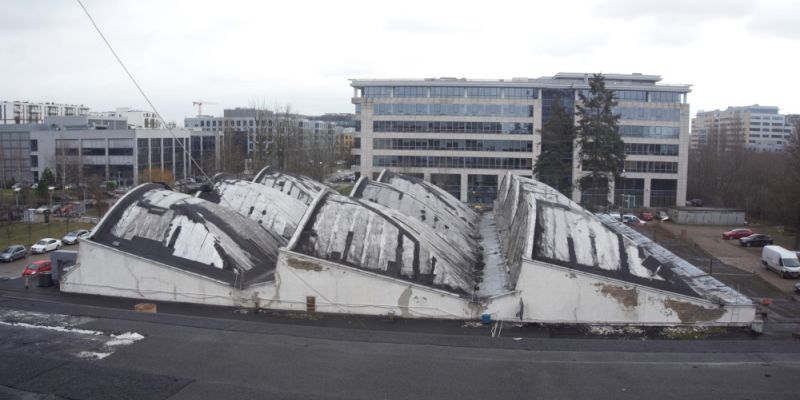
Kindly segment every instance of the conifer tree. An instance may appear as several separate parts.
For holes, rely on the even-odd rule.
[[[556,97],[553,102],[550,118],[544,123],[543,128],[539,131],[541,135],[541,151],[534,166],[533,172],[538,180],[554,188],[566,196],[571,198],[572,182],[572,162],[573,142],[576,136],[576,132],[572,117],[562,104],[560,97]]]
[[[588,80],[590,88],[588,96],[580,92],[576,118],[578,119],[577,133],[580,145],[579,156],[584,174],[578,181],[580,189],[584,191],[591,190],[592,198],[590,205],[598,206],[607,204],[607,200],[595,198],[601,189],[608,190],[611,182],[618,180],[622,177],[625,159],[624,144],[618,132],[618,123],[620,115],[613,113],[613,109],[617,104],[613,90],[606,89],[604,77],[600,74],[596,74]]]

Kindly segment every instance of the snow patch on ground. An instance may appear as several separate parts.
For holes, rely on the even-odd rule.
[[[100,360],[107,357],[114,353],[89,352],[91,351],[83,351],[76,354],[76,357],[83,359],[92,360]]]
[[[109,347],[125,345],[130,345],[137,341],[144,339],[144,336],[134,332],[128,332],[118,335],[110,335],[114,338],[106,342],[105,346]]]
[[[144,335],[134,332],[126,332],[119,334],[110,334],[102,331],[78,328],[73,326],[93,321],[95,319],[84,317],[78,317],[60,314],[51,314],[0,308],[0,326],[4,326],[27,329],[44,330],[69,335],[74,335],[88,340],[81,346],[96,347],[73,353],[78,358],[90,360],[99,360],[105,358],[114,353],[114,350],[120,346],[127,346],[144,339]]]
[[[643,329],[631,326],[590,326],[589,329],[589,333],[594,335],[609,336],[632,335],[640,335],[646,333]]]

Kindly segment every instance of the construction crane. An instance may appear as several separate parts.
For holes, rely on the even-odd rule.
[[[202,100],[197,100],[193,102],[193,106],[197,106],[198,108],[198,114],[196,115],[201,116],[202,114],[202,106],[205,104],[209,105],[216,104],[218,103],[216,103]]]

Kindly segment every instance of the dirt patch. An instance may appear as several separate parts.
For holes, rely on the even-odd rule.
[[[726,310],[719,308],[708,309],[691,303],[668,299],[664,301],[665,308],[666,307],[677,313],[679,319],[684,323],[705,322],[719,319],[724,314]]]
[[[595,286],[600,288],[601,293],[616,300],[625,307],[634,307],[638,306],[638,293],[635,287],[630,289],[623,287],[609,284],[599,283],[595,283]]]
[[[322,267],[318,264],[313,262],[292,258],[288,258],[287,262],[290,267],[297,269],[309,271],[316,271],[318,272],[322,270]]]

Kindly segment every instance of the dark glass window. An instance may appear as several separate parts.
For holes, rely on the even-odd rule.
[[[37,152],[38,150],[38,140],[30,140],[30,151],[33,152]]]
[[[647,102],[647,91],[622,90],[618,90],[613,93],[615,93],[615,98],[620,101],[628,101]]]
[[[392,87],[365,87],[363,90],[363,97],[392,97]]]
[[[505,88],[505,98],[534,99],[538,97],[538,89],[534,88]]]
[[[486,122],[441,121],[373,121],[373,132],[422,132],[445,133],[476,133],[499,134],[522,134],[533,135],[533,124],[527,123],[508,123]]]
[[[431,90],[431,97],[464,97],[465,88],[461,87],[432,87]]]
[[[669,92],[649,92],[650,98],[650,102],[661,103],[681,103],[681,93]]]

